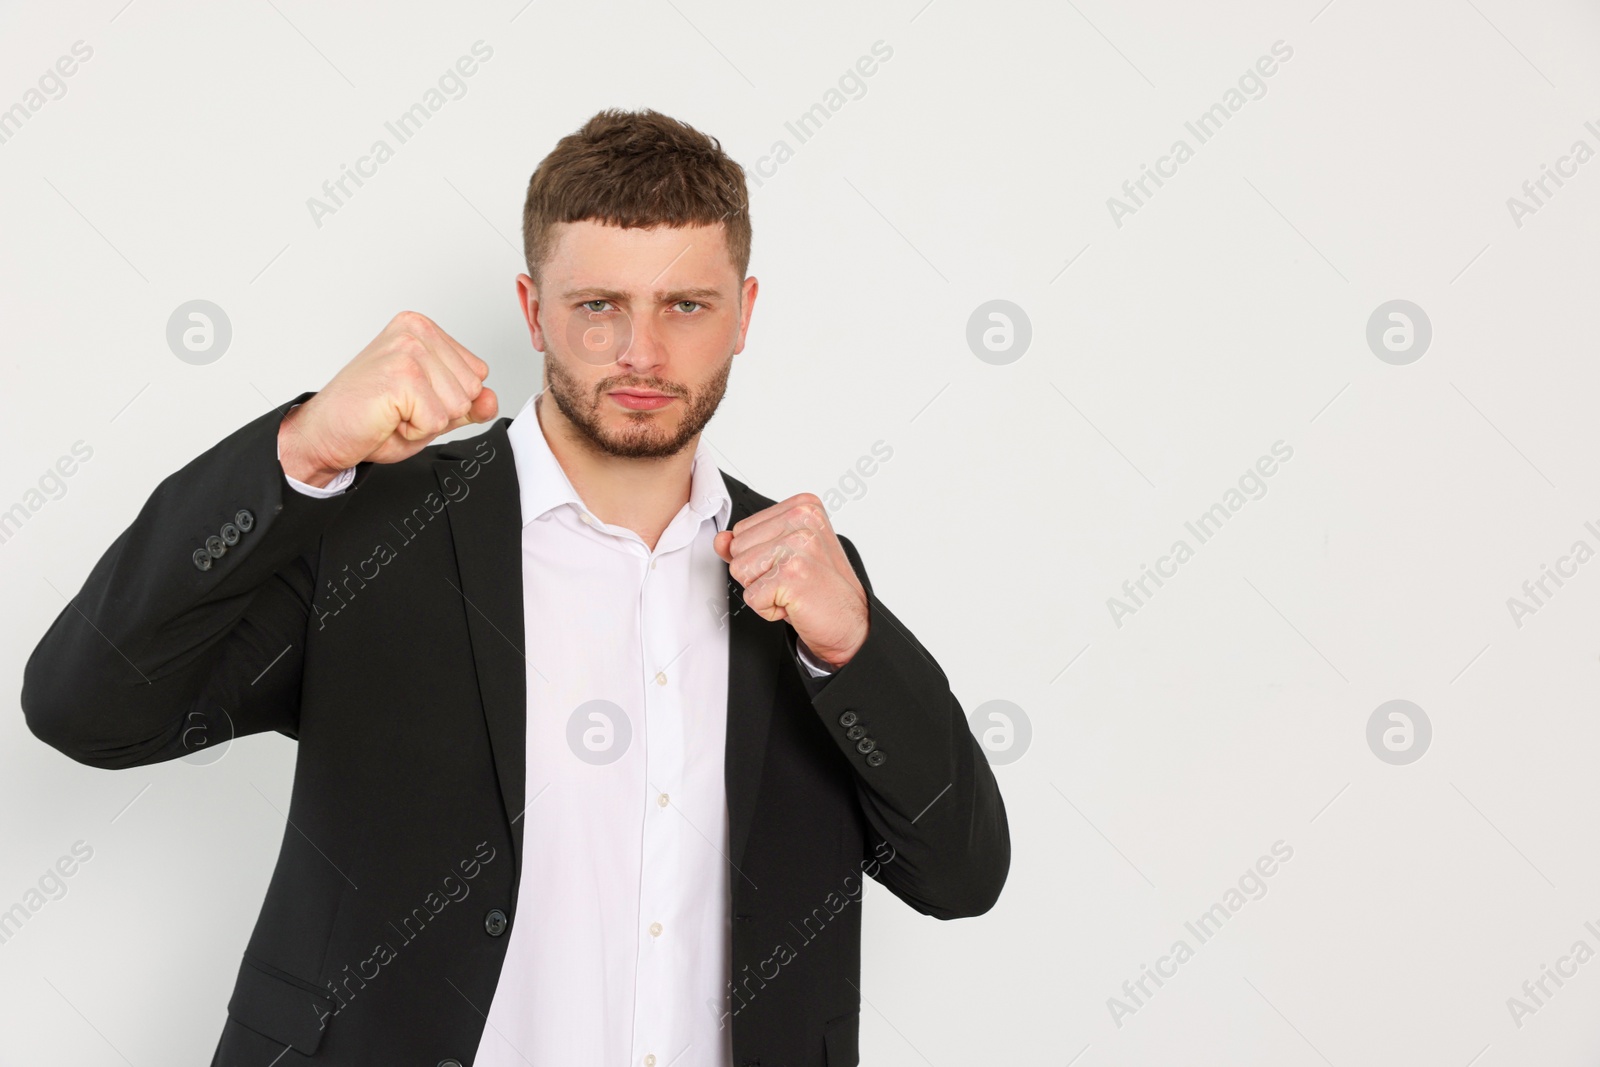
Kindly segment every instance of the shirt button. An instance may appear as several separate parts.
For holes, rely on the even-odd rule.
[[[656,569],[657,564],[659,559],[652,559],[650,566],[652,570]]]
[[[653,922],[649,928],[650,934],[654,937],[659,937],[661,934],[663,929],[662,924],[658,922]]]
[[[667,678],[664,672],[658,672],[655,678],[656,684],[664,687],[667,683]]]
[[[647,1054],[643,1059],[644,1067],[654,1067],[656,1060],[655,1054]]]
[[[669,803],[669,795],[666,793],[662,793],[658,795],[657,802],[659,807],[665,808]]]

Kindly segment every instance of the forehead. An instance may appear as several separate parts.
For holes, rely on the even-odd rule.
[[[727,245],[725,223],[693,226],[660,226],[648,229],[619,227],[594,220],[554,224],[554,240],[550,257],[542,272],[548,284],[576,285],[604,285],[620,289],[646,289],[696,281],[722,280],[736,274]]]

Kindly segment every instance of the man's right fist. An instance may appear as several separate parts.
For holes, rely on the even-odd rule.
[[[402,312],[321,390],[283,419],[278,434],[280,462],[287,475],[307,484],[323,488],[342,471],[364,461],[391,463],[413,456],[441,434],[466,424],[487,422],[497,416],[497,395],[482,383],[490,368],[421,313],[406,311]]]

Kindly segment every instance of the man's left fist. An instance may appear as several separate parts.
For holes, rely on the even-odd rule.
[[[714,537],[716,554],[729,564],[730,575],[742,585],[744,602],[767,621],[787,620],[808,652],[837,670],[853,658],[867,638],[870,614],[866,593],[831,526],[821,500],[812,493],[801,493],[745,518]]]

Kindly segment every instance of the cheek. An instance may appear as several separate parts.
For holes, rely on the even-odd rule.
[[[739,339],[740,320],[737,314],[730,311],[692,321],[683,321],[676,332],[683,345],[686,354],[692,353],[707,364],[719,362],[727,356],[732,347]]]
[[[631,348],[633,341],[633,324],[626,314],[615,312],[594,313],[575,311],[568,314],[558,313],[552,316],[551,330],[547,330],[547,341],[555,346],[556,353],[598,374],[615,365],[618,359]]]

